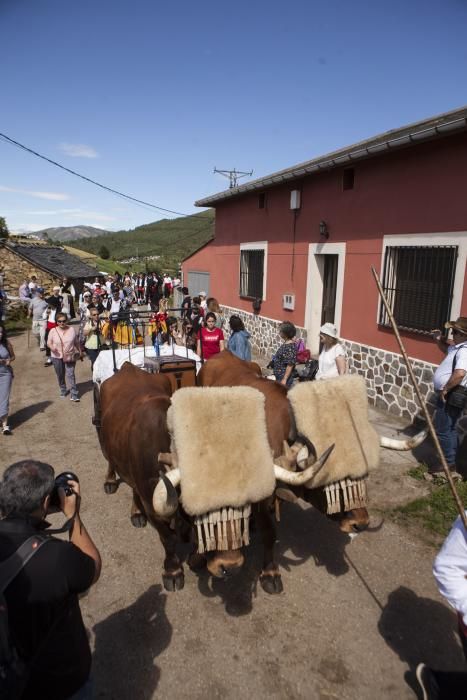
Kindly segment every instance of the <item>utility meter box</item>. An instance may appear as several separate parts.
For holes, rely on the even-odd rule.
[[[295,295],[293,294],[284,294],[283,297],[283,309],[288,310],[294,310],[295,306]]]

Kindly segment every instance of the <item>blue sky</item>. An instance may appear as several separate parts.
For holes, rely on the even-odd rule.
[[[213,168],[253,170],[255,178],[390,129],[467,104],[467,1],[459,0],[362,1],[328,0],[205,2],[162,3],[156,0],[0,0],[0,132],[73,169],[118,190],[169,209],[193,214],[195,200],[226,188],[228,184]],[[163,214],[131,204],[82,181],[0,140],[0,212],[12,230],[32,230],[52,226],[86,224],[110,229],[129,228],[162,218]]]

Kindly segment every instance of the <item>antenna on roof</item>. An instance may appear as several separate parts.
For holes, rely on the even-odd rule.
[[[233,170],[220,170],[215,167],[213,172],[218,173],[228,178],[230,182],[229,189],[237,187],[237,182],[241,177],[250,176],[253,174],[253,170],[248,172],[242,171],[238,171],[234,168]]]

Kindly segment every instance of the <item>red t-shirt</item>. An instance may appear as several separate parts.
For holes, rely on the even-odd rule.
[[[220,341],[224,339],[224,335],[222,330],[216,327],[211,332],[207,327],[203,327],[197,337],[199,340],[201,336],[202,354],[205,361],[214,355],[220,352]]]

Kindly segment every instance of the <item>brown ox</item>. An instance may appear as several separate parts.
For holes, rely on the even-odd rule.
[[[166,416],[172,392],[170,380],[162,374],[149,374],[126,362],[117,374],[103,382],[100,394],[100,421],[99,438],[102,451],[108,462],[108,470],[104,485],[105,492],[110,495],[117,490],[119,483],[118,477],[130,486],[133,492],[133,500],[131,508],[131,522],[136,528],[145,526],[148,519],[158,532],[165,551],[163,582],[167,590],[181,589],[184,585],[183,570],[176,552],[176,536],[169,523],[155,514],[152,504],[153,492],[159,477],[159,470],[164,468],[157,461],[158,452],[170,449],[170,439],[166,423]]]
[[[242,385],[254,387],[265,395],[266,418],[269,442],[275,458],[281,457],[286,462],[289,469],[295,469],[297,454],[294,450],[289,450],[284,442],[296,439],[293,413],[287,397],[287,390],[283,385],[262,377],[260,368],[256,363],[242,361],[227,350],[213,357],[204,364],[198,378],[200,386],[235,386]],[[341,530],[348,534],[361,531],[369,526],[369,516],[366,508],[358,508],[345,512],[342,504],[342,513],[328,516],[338,522]],[[300,487],[294,488],[294,493],[309,502],[326,515],[326,500],[323,487],[314,489]],[[412,449],[426,437],[426,432],[410,440],[403,441],[381,438],[381,445],[394,449]],[[292,500],[294,495],[280,490],[286,498]]]
[[[176,532],[171,526],[173,518],[177,518],[179,531],[188,536],[192,522],[178,505],[178,498],[174,486],[177,470],[169,471],[161,483],[159,473],[164,470],[157,457],[161,453],[168,454],[170,447],[170,438],[167,426],[167,411],[171,402],[172,389],[170,381],[165,375],[147,373],[126,362],[120,371],[103,383],[100,393],[100,417],[98,433],[103,454],[108,461],[108,470],[104,485],[105,492],[111,494],[117,490],[119,483],[118,477],[130,486],[133,492],[133,501],[131,509],[131,523],[137,527],[144,527],[148,520],[158,532],[165,551],[163,582],[166,589],[171,591],[183,588],[184,582],[183,567],[176,552],[177,538]],[[241,549],[233,549],[230,530],[227,534],[228,550],[209,552],[206,558],[209,572],[214,576],[225,577],[239,570],[243,566],[244,558]],[[263,524],[270,516],[259,504],[259,523],[266,541],[265,546],[272,549],[274,536]],[[264,588],[270,592],[277,592],[281,589],[280,578],[273,580],[267,571]],[[189,563],[194,569],[205,558],[194,554],[189,558]],[[160,506],[157,512],[154,506],[159,500]]]

